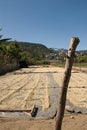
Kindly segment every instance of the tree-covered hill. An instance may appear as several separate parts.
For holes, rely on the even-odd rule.
[[[27,57],[29,65],[30,64],[35,64],[43,62],[44,59],[46,54],[48,54],[50,52],[49,47],[48,49],[45,45],[36,43],[25,42],[13,41],[12,42],[12,43],[16,42],[18,45],[21,51],[22,51],[22,60],[26,60],[24,59],[23,58],[23,57]]]
[[[44,53],[42,54],[49,53],[49,50],[45,45],[36,43],[24,42],[17,42],[22,50],[28,51],[28,52],[36,54],[39,53],[37,54],[41,54]]]
[[[45,45],[36,43],[24,42],[16,41],[12,41],[10,40],[12,39],[8,38],[3,39],[1,34],[0,37],[0,65],[15,64],[19,65],[19,67],[22,63],[22,65],[25,64],[25,66],[30,65],[43,64],[47,64],[53,62],[65,62],[66,57],[67,53],[67,50],[65,49],[59,49],[47,48]],[[87,50],[83,50],[85,51],[77,51],[76,54],[75,62],[82,63],[82,62],[87,63]]]
[[[7,41],[10,39],[0,39],[0,64],[13,64],[15,63],[20,64],[22,61],[22,63],[26,62],[28,65],[41,63],[44,62],[45,55],[49,53],[50,50],[44,45],[42,44],[24,42],[14,41]]]

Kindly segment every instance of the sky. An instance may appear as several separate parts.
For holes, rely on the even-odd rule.
[[[43,44],[49,48],[63,48],[68,49],[70,43],[70,39],[73,37],[78,37],[80,40],[77,50],[87,50],[87,0],[0,0],[0,28],[2,28],[2,31],[0,31],[0,34],[4,35],[3,36],[3,38],[12,38],[12,40],[37,43]]]

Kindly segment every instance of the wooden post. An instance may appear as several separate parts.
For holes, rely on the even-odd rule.
[[[60,105],[58,107],[56,119],[56,130],[61,130],[62,122],[64,114],[65,107],[66,101],[67,90],[70,78],[71,74],[72,67],[74,59],[75,53],[76,48],[80,41],[79,38],[75,37],[71,38],[70,46],[68,52],[68,54],[66,60],[65,70],[63,79],[62,84],[61,88],[62,87],[61,91],[60,100],[58,105]]]

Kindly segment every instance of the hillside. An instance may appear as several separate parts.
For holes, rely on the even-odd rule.
[[[37,43],[23,42],[17,42],[20,46],[21,49],[27,51],[31,52],[32,54],[32,52],[35,53],[48,53],[49,51],[49,50],[45,45]]]
[[[45,45],[37,43],[25,42],[17,42],[19,45],[21,50],[28,52],[30,58],[29,60],[33,59],[33,61],[39,61],[37,60],[42,61],[42,60],[49,61],[46,63],[51,62],[49,63],[54,62],[65,62],[65,60],[68,50],[63,48],[58,49],[56,48],[47,48]],[[83,62],[87,62],[87,50],[78,50],[77,52],[76,50],[76,55],[75,62],[79,62],[77,63]],[[37,62],[36,63],[37,65]]]
[[[21,60],[22,61],[24,62],[22,63],[23,65],[25,61],[28,65],[43,64],[48,64],[56,62],[65,62],[66,57],[67,53],[67,50],[62,48],[62,49],[47,48],[45,45],[37,43],[25,42],[16,41],[12,41],[8,42],[9,39],[1,39],[0,42],[1,40],[0,49],[0,63],[1,65],[5,64],[3,65],[9,64],[13,64],[15,63],[20,64]],[[84,51],[77,51],[76,54],[75,62],[80,63],[85,62],[83,63],[87,63],[87,50],[82,50]],[[2,43],[2,40],[6,40],[4,41]]]

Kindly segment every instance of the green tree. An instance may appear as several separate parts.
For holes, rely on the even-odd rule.
[[[81,54],[83,55],[79,54],[80,55],[76,56],[75,61],[74,59],[75,63],[87,63],[87,54]]]
[[[7,38],[3,39],[2,36],[4,35],[0,34],[0,64],[7,64],[8,60],[8,58],[7,51],[6,44],[8,41],[9,40],[12,38]],[[0,30],[1,32],[1,28]]]
[[[12,41],[14,42],[10,42],[6,47],[7,49],[7,53],[9,58],[9,62],[14,63],[18,63],[19,58],[20,60],[20,54],[19,56],[20,49],[18,43],[16,41]]]

